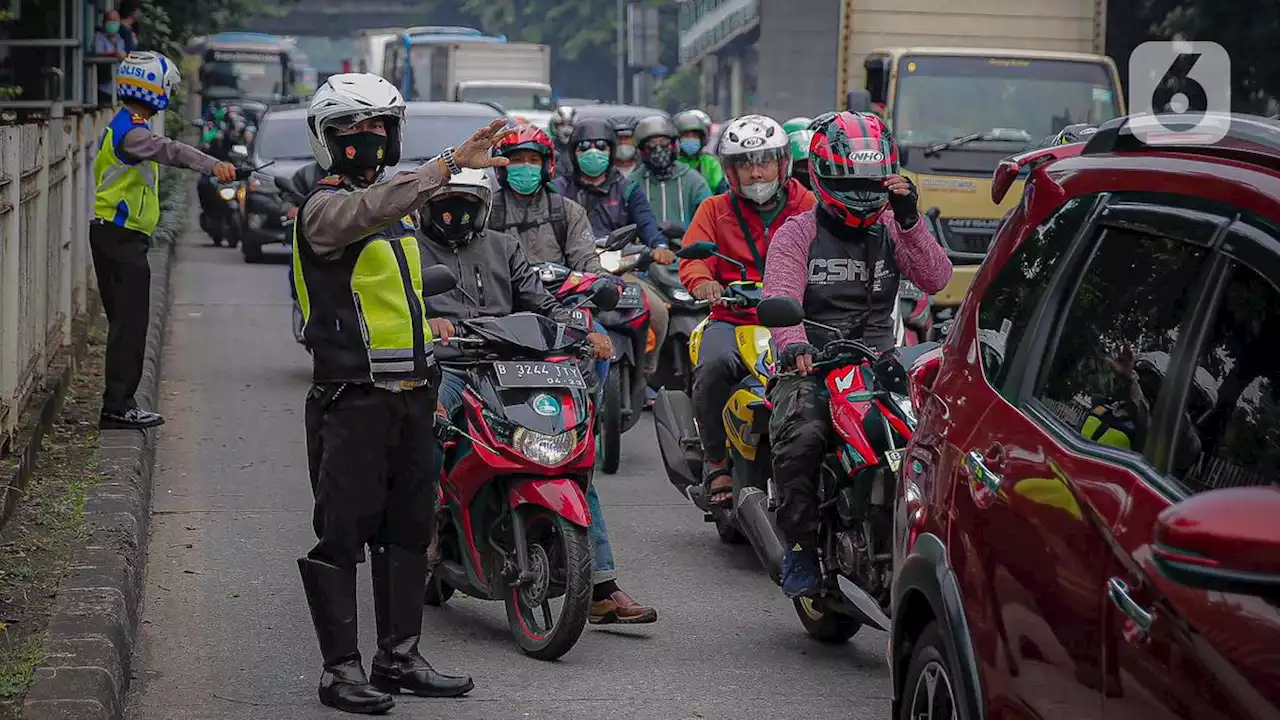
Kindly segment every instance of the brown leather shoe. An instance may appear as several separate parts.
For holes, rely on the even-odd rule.
[[[606,599],[598,601],[593,601],[590,607],[588,620],[592,624],[642,624],[653,623],[657,621],[657,611],[654,607],[640,605],[625,592],[618,590],[613,593]]]

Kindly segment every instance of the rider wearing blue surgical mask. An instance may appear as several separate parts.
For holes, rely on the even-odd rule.
[[[721,193],[728,190],[728,183],[721,165],[715,155],[708,151],[708,146],[712,125],[710,117],[701,110],[693,109],[677,113],[672,120],[679,134],[680,162],[694,169],[702,175],[713,193]]]

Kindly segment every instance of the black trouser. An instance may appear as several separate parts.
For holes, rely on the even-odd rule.
[[[817,539],[818,511],[817,482],[826,451],[829,428],[829,397],[820,375],[779,378],[771,385],[768,396],[772,406],[769,428],[774,478],[781,497],[776,519],[789,544],[798,543],[815,543]]]
[[[122,413],[136,406],[134,396],[141,379],[149,322],[150,281],[151,275],[147,255],[151,238],[141,233],[95,219],[90,225],[90,244],[99,291],[109,327],[105,357],[105,386],[102,412],[107,413]]]
[[[700,438],[707,462],[721,462],[725,460],[727,436],[723,425],[722,412],[732,393],[733,387],[750,372],[739,354],[734,324],[717,321],[708,324],[703,334],[699,349],[699,361],[694,375],[693,400]]]
[[[307,558],[349,570],[365,560],[364,545],[396,545],[408,551],[425,554],[433,536],[438,476],[433,476],[435,447],[434,420],[439,382],[438,371],[431,385],[395,393],[366,384],[314,384],[306,398],[305,416],[308,459],[314,499],[313,525],[318,541]]]

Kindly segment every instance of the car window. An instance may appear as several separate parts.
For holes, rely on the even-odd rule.
[[[1280,481],[1280,362],[1268,346],[1280,329],[1280,292],[1259,274],[1242,265],[1237,265],[1225,290],[1205,344],[1199,356],[1199,368],[1185,405],[1182,437],[1176,446],[1170,473],[1192,492],[1235,486],[1267,484]]]
[[[1016,348],[1029,323],[1055,267],[1067,251],[1073,238],[1087,218],[1097,196],[1089,195],[1070,199],[1034,231],[1003,266],[981,300],[978,319],[979,329],[978,337],[982,353],[982,368],[988,382],[998,390],[1007,376],[1007,351]]]
[[[1128,230],[1109,228],[1105,230],[1086,267],[1037,382],[1036,398],[1064,423],[1090,440],[1111,447],[1141,453],[1150,421],[1169,363],[1169,355],[1177,340],[1208,252],[1180,241]]]

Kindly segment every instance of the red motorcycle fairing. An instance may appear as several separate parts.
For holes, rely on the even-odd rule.
[[[580,416],[588,411],[570,400],[570,393],[556,394],[562,410],[559,420],[564,428],[584,427],[574,449],[559,466],[551,467],[537,465],[497,437],[485,417],[486,411],[474,388],[469,386],[463,396],[465,422],[470,434],[481,442],[470,442],[470,451],[451,468],[447,469],[441,480],[442,497],[445,503],[454,507],[472,567],[479,578],[485,577],[485,567],[475,540],[475,528],[472,521],[472,503],[485,486],[501,476],[531,476],[544,475],[559,479],[569,476],[588,477],[595,466],[595,443],[593,423],[580,423]],[[576,523],[573,517],[566,515],[566,519]],[[558,512],[557,507],[547,507]]]
[[[877,414],[886,418],[893,432],[905,439],[909,439],[912,433],[908,425],[898,414],[879,399],[863,396],[873,384],[866,380],[872,372],[871,366],[860,364],[838,369],[829,373],[825,381],[830,398],[830,406],[833,424],[838,434],[854,453],[845,455],[846,470],[851,475],[864,468],[879,465],[880,458],[869,437],[868,429],[881,427]]]
[[[528,478],[519,481],[510,488],[509,503],[513,509],[523,504],[534,504],[549,509],[580,527],[587,528],[592,521],[584,490],[577,482],[568,478]]]

